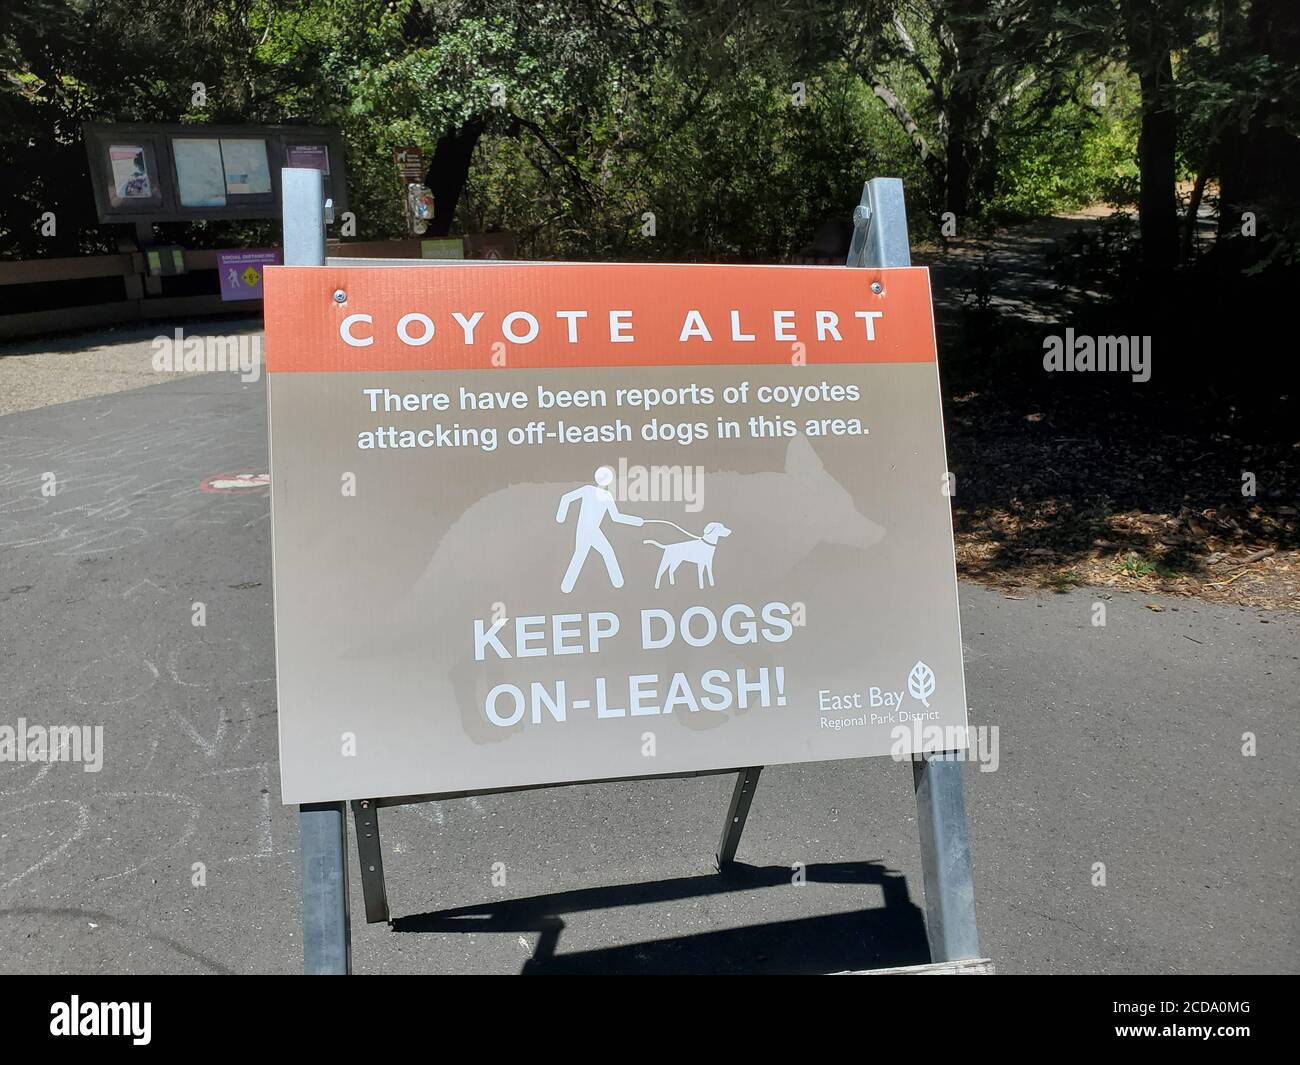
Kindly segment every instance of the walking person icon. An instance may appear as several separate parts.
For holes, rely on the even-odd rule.
[[[593,550],[599,553],[604,562],[611,583],[615,589],[623,587],[624,581],[613,547],[601,529],[601,525],[607,515],[615,523],[640,527],[644,524],[644,519],[631,515],[621,514],[608,487],[614,481],[614,472],[610,467],[602,466],[595,471],[593,484],[585,485],[561,496],[555,520],[562,525],[566,521],[570,504],[577,502],[579,508],[574,551],[561,585],[562,592],[566,594],[572,592],[587,556]]]

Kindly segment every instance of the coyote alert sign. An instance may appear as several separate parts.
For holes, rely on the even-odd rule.
[[[965,747],[965,703],[949,503],[928,276],[926,270],[640,264],[449,264],[387,267],[269,267],[266,281],[277,652],[283,798],[288,804],[426,794]]]

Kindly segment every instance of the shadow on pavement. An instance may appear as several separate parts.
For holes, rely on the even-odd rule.
[[[150,343],[157,336],[172,337],[178,325],[186,337],[226,336],[262,332],[263,324],[260,316],[251,316],[245,312],[237,311],[226,315],[183,319],[179,321],[165,320],[85,328],[59,333],[48,333],[35,337],[0,340],[0,358],[38,354],[92,353],[107,348],[140,343]]]
[[[720,874],[592,888],[424,913],[393,919],[392,930],[401,933],[541,933],[534,954],[522,966],[522,974],[811,974],[927,963],[929,956],[922,910],[911,900],[905,877],[877,861],[810,864],[805,869],[806,884],[879,885],[886,905],[882,908],[763,923],[571,953],[558,953],[565,915],[791,886],[792,870],[784,866],[759,867],[737,864]]]

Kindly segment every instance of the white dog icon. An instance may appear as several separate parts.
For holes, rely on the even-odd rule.
[[[713,562],[716,546],[719,539],[730,535],[731,530],[719,522],[710,522],[701,536],[689,535],[693,538],[670,544],[663,544],[649,538],[642,543],[659,547],[663,553],[655,579],[655,589],[660,587],[662,576],[667,572],[671,584],[675,584],[675,571],[682,564],[688,562],[695,564],[700,588],[705,588],[705,575],[707,574],[709,587],[714,585]]]

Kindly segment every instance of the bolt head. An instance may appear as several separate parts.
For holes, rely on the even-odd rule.
[[[340,289],[335,291],[333,295],[334,302],[341,304],[347,301],[347,296],[345,291]]]

